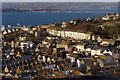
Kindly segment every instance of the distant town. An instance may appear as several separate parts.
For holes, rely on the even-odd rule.
[[[117,13],[118,11],[118,4],[120,3],[114,2],[81,2],[83,3],[79,2],[71,2],[73,3],[69,2],[64,2],[66,3],[62,2],[57,2],[59,3],[55,2],[46,2],[48,3],[44,2],[36,2],[38,3],[34,2],[30,3],[32,2],[18,2],[20,3],[14,2],[3,2],[2,5],[2,12],[4,13],[8,13],[23,12],[59,12],[57,13],[62,12],[70,12],[68,13],[75,12],[79,12],[80,14],[80,11],[74,11],[72,10],[87,9],[117,9]],[[82,11],[82,13],[84,12],[86,11]]]
[[[40,79],[52,79],[69,77],[92,76],[102,76],[107,75],[105,76],[115,75],[118,79],[120,75],[120,24],[119,22],[120,18],[120,14],[118,13],[111,14],[107,14],[101,18],[97,17],[93,19],[92,19],[88,17],[86,19],[82,20],[78,19],[72,20],[68,22],[57,23],[45,25],[31,26],[24,26],[24,27],[19,24],[16,26],[6,25],[8,26],[1,26],[1,31],[3,35],[2,38],[2,76],[4,80],[4,78],[8,78],[17,79],[15,78],[35,79],[39,78]]]

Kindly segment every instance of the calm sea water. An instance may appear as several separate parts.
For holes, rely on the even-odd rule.
[[[35,13],[29,12],[31,13],[3,13],[2,16],[2,24],[5,25],[14,25],[18,24],[25,25],[42,25],[56,22],[69,21],[77,18],[81,18],[82,19],[88,17],[94,18],[95,17],[101,17],[105,15],[107,13],[48,13],[34,12]],[[104,11],[108,11],[106,10],[102,10],[102,12]],[[114,10],[109,10],[112,11]],[[93,11],[92,9],[91,11]],[[96,9],[95,11],[97,11]]]

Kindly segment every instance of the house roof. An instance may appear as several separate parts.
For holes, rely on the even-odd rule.
[[[31,28],[29,26],[25,26],[27,27],[23,27],[26,28]]]
[[[75,57],[74,58],[78,57],[78,55],[71,55],[71,57]]]
[[[85,62],[92,62],[94,60],[91,58],[87,58],[89,59],[84,59]]]
[[[107,57],[103,55],[100,55],[99,58],[102,59],[106,59]]]

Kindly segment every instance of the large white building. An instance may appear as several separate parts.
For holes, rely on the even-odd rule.
[[[88,32],[80,32],[67,30],[62,30],[49,28],[47,30],[48,33],[55,36],[66,37],[75,39],[84,40],[90,40],[92,36],[92,33]]]

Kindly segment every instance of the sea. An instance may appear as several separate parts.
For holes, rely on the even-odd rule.
[[[105,14],[112,12],[117,12],[117,9],[77,9],[77,10],[75,9],[73,10],[67,10],[69,11],[73,11],[69,13],[67,12],[61,12],[63,13],[59,12],[61,13],[55,12],[28,12],[12,13],[2,13],[2,25],[15,25],[19,24],[24,25],[35,25],[33,26],[40,25],[46,25],[52,23],[56,23],[54,22],[61,23],[63,21],[67,21],[67,22],[71,20],[73,20],[77,18],[83,19],[87,17],[88,17],[92,18],[105,16]],[[92,12],[94,13],[91,13]]]

